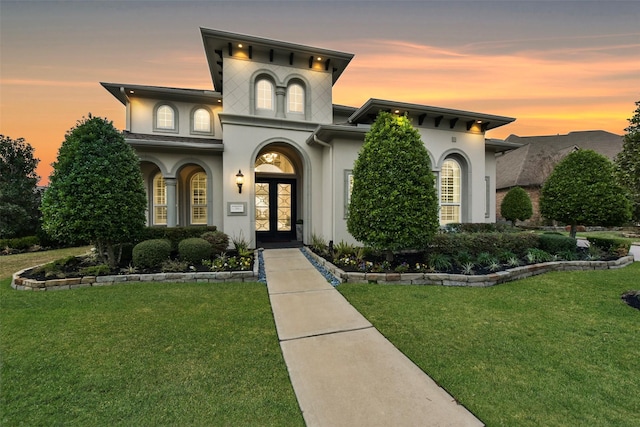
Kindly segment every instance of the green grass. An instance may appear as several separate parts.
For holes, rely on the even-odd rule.
[[[0,279],[10,277],[15,273],[20,270],[42,264],[62,258],[85,254],[90,250],[90,246],[67,248],[47,251],[33,252],[18,254],[0,256]]]
[[[77,425],[81,426],[182,425],[304,425],[280,350],[265,285],[254,283],[204,284],[130,284],[52,292],[32,292],[11,290],[8,279],[0,282],[0,340],[1,368],[0,425]]]
[[[462,288],[343,284],[338,287],[341,293],[393,343],[436,381],[489,426],[640,426],[640,372],[640,311],[627,306],[620,297],[624,291],[640,288],[640,262],[620,270],[552,273],[488,288]]]
[[[640,240],[639,238],[635,238],[625,237],[622,232],[618,231],[593,231],[589,232],[577,232],[575,237],[582,238],[594,237],[605,238],[610,238],[622,240],[630,244],[631,244]],[[563,231],[562,234],[569,237],[569,232]]]

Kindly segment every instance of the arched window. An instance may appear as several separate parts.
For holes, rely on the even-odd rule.
[[[287,104],[288,112],[300,113],[304,113],[304,105],[305,99],[304,89],[302,85],[298,83],[294,83],[289,86],[287,92]]]
[[[457,223],[461,222],[461,168],[459,163],[453,159],[446,159],[442,165],[440,177],[440,224]]]
[[[156,118],[155,122],[156,126],[156,129],[163,130],[176,130],[176,124],[175,117],[176,115],[174,109],[170,106],[165,104],[158,107],[156,111]]]
[[[273,84],[268,79],[262,78],[256,82],[255,93],[256,109],[270,110],[274,110],[274,89]]]
[[[277,152],[266,152],[257,157],[255,164],[255,172],[264,173],[274,173],[295,174],[295,168],[289,158],[282,154]]]
[[[190,202],[191,208],[191,224],[207,224],[207,175],[203,172],[198,172],[191,177],[190,184],[190,192],[191,198]]]
[[[167,225],[167,215],[166,192],[166,187],[164,178],[160,172],[158,172],[153,179],[153,225]]]
[[[209,111],[204,108],[199,108],[194,111],[193,116],[193,132],[211,133],[211,115]]]

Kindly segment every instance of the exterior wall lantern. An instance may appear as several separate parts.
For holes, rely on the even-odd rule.
[[[244,176],[241,171],[240,169],[236,175],[236,183],[238,187],[239,191],[239,194],[243,193],[242,192],[242,188],[244,181]]]

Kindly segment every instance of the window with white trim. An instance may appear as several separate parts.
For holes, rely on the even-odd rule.
[[[207,224],[207,175],[203,172],[198,172],[191,177],[190,184],[190,192],[191,198],[190,202],[191,208],[191,224]]]
[[[272,82],[267,79],[263,78],[256,82],[255,93],[256,109],[270,110],[274,110],[274,88]]]
[[[165,104],[158,107],[156,111],[156,128],[160,130],[176,130],[175,121],[175,113],[174,109],[170,106]]]
[[[164,178],[159,171],[153,179],[153,225],[167,225],[167,215],[166,192],[166,187]]]
[[[288,86],[287,93],[287,102],[288,112],[300,113],[304,113],[304,89],[302,85],[298,83],[294,83]]]
[[[446,159],[442,166],[440,176],[440,222],[442,225],[450,223],[457,223],[461,222],[461,168],[459,163],[453,159]]]
[[[193,112],[193,132],[211,133],[211,115],[209,111],[204,108],[199,108]]]

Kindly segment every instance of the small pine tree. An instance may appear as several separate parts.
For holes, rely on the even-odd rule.
[[[622,188],[614,179],[612,161],[592,150],[579,150],[570,154],[557,164],[551,174],[543,185],[540,202],[540,211],[545,218],[562,222],[571,226],[570,236],[575,238],[577,224],[609,226],[622,224],[631,218],[631,204]]]
[[[529,196],[525,190],[518,186],[517,186],[509,190],[502,201],[500,208],[502,217],[511,222],[515,226],[517,220],[524,221],[530,218],[533,214],[533,210],[531,200]]]
[[[68,131],[59,151],[50,180],[50,186],[44,193],[42,206],[44,230],[51,236],[65,242],[90,241],[96,245],[97,252],[104,262],[114,267],[118,264],[121,252],[121,244],[130,242],[143,231],[145,220],[146,197],[137,156],[131,147],[126,143],[122,134],[108,120],[98,117],[80,120],[75,127]]]
[[[624,130],[628,133],[624,136],[623,149],[617,156],[615,160],[616,172],[616,177],[618,181],[629,193],[633,206],[633,213],[632,218],[636,223],[640,222],[640,101],[637,101],[635,111],[633,117],[629,119],[629,126]]]
[[[417,131],[412,127],[407,117],[399,117],[382,111],[366,134],[364,144],[355,163],[353,171],[353,187],[347,223],[348,230],[356,239],[373,248],[387,253],[387,259],[392,259],[394,251],[424,248],[438,229],[438,203],[434,176],[430,168],[430,159]]]

